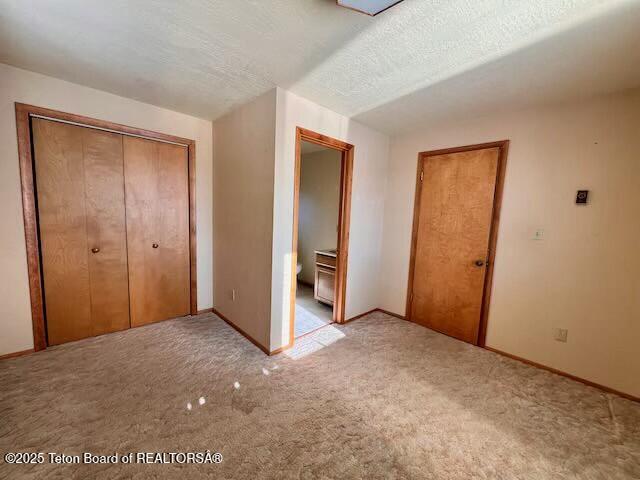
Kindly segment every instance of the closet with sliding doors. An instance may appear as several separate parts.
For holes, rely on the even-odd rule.
[[[54,345],[189,314],[191,305],[189,167],[187,146],[44,118],[32,117],[31,124],[34,184],[40,249],[40,261],[47,343]]]

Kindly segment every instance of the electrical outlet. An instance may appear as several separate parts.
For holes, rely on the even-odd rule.
[[[534,233],[532,238],[535,240],[543,240],[544,238],[544,229],[538,228],[540,229],[536,229]]]
[[[556,341],[562,342],[565,343],[567,342],[568,330],[566,329],[557,328],[556,330],[555,328],[555,333],[554,337]]]
[[[236,299],[236,290],[234,289],[232,289],[231,296],[232,301],[236,302],[235,301]]]

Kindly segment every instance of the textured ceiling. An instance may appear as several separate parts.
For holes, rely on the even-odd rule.
[[[561,35],[603,18],[612,18],[621,11],[638,11],[638,0],[407,0],[374,18],[336,6],[335,0],[152,0],[0,0],[0,62],[9,64],[213,120],[233,108],[278,85],[343,114],[353,116],[386,131],[399,131],[427,118],[419,114],[435,102],[437,114],[448,114],[470,100],[469,93],[501,101],[504,88],[512,93],[514,81],[527,85],[527,64],[522,65],[522,55],[530,55],[542,66],[548,57],[557,63],[565,55],[576,64],[572,52],[543,41],[553,35]],[[614,83],[631,83],[633,74],[620,72],[614,81],[599,80],[588,88],[611,89]],[[471,86],[461,83],[459,73],[482,71]],[[532,52],[524,47],[540,42],[546,48]],[[606,50],[607,44],[597,37],[581,39],[594,42]],[[589,43],[580,46],[580,62],[589,52]],[[496,77],[496,70],[512,78]],[[393,112],[396,118],[390,120],[385,112]],[[558,72],[563,72],[563,65],[554,65]],[[495,67],[495,61],[510,64]],[[450,82],[454,89],[443,89]]]
[[[538,104],[573,100],[601,93],[630,89],[640,86],[640,1],[586,22],[577,27],[495,60],[407,95],[355,116],[356,120],[391,134],[403,133],[440,122],[480,116],[489,112],[512,110]]]

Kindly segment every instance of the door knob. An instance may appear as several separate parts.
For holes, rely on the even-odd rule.
[[[95,247],[91,249],[92,253],[94,253],[94,254],[99,252],[100,250],[99,248]]]
[[[481,267],[485,265],[485,262],[482,260],[477,260],[474,262],[476,266]]]
[[[152,246],[152,248],[156,249],[160,246],[156,243],[153,243]]]

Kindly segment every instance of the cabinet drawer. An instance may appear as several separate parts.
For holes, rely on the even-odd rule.
[[[318,253],[316,253],[316,264],[326,267],[335,268],[336,266],[336,257],[325,255]]]

